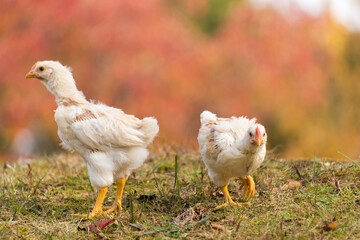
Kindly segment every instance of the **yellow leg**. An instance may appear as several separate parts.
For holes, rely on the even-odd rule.
[[[116,181],[117,185],[117,190],[114,204],[105,212],[107,213],[112,212],[118,210],[116,211],[121,211],[122,209],[122,197],[126,181],[126,177],[119,179]]]
[[[244,203],[235,203],[231,198],[228,191],[228,187],[227,185],[222,187],[221,186],[221,191],[222,191],[225,197],[226,202],[223,204],[216,207],[215,209],[219,209],[228,206],[226,205],[237,206],[246,205],[250,204],[248,202]]]
[[[249,174],[245,179],[241,178],[238,179],[242,181],[242,184],[239,189],[240,191],[243,187],[244,189],[243,197],[245,197],[249,199],[254,196],[255,190],[255,184],[253,179]]]
[[[103,214],[102,209],[102,205],[108,189],[108,187],[103,187],[105,188],[100,189],[98,195],[95,205],[91,213],[89,214],[73,214],[73,216],[77,216],[82,217],[89,219],[91,219],[95,217],[101,216]]]

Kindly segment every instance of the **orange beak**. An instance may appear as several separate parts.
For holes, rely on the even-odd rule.
[[[257,126],[255,136],[255,142],[258,146],[262,146],[261,145],[263,141],[259,128]]]
[[[25,78],[29,79],[32,78],[36,78],[39,76],[37,74],[32,71],[34,70],[32,70],[26,74]]]

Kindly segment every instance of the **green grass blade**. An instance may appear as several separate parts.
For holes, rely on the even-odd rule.
[[[316,165],[315,163],[316,163],[315,153],[314,155],[313,162],[313,179],[311,180],[315,181],[316,173],[316,167],[315,169]]]
[[[179,156],[175,155],[175,176],[174,187],[174,191],[177,187],[178,177],[178,157]]]
[[[12,216],[9,220],[4,222],[0,227],[0,232],[2,232],[2,231],[6,225],[8,223],[12,221],[13,219],[13,218]]]
[[[40,184],[44,178],[46,176],[43,176],[43,178],[42,176],[36,184],[31,195],[32,196],[36,194],[36,190],[37,190]]]
[[[350,158],[350,157],[339,151],[337,152],[344,157],[352,162],[357,166],[360,167],[360,164],[356,161]]]

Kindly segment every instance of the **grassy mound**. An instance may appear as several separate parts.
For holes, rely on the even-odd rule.
[[[25,238],[30,239],[58,238],[65,239],[111,238],[130,239],[134,238],[149,239],[153,238],[222,239],[234,238],[259,239],[298,239],[324,239],[345,238],[360,239],[360,165],[354,163],[273,159],[267,159],[253,176],[256,184],[256,193],[249,206],[227,208],[214,211],[215,206],[224,202],[222,194],[212,183],[198,153],[191,154],[179,154],[176,165],[174,154],[162,154],[165,156],[154,156],[128,178],[123,199],[123,212],[116,214],[91,220],[83,220],[70,214],[90,212],[97,196],[90,184],[85,163],[81,158],[75,155],[60,155],[35,159],[31,160],[27,163],[3,164],[0,180],[0,238],[13,239]],[[87,227],[92,223],[113,217],[115,220],[102,230],[87,231]],[[233,181],[229,188],[233,201],[243,201],[242,193],[238,191],[241,182]],[[111,186],[103,205],[111,206],[115,193],[115,186]]]

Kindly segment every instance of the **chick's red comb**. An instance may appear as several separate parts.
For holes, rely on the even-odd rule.
[[[32,65],[31,71],[35,69],[38,63],[37,61],[33,66]]]
[[[258,126],[256,128],[256,132],[255,137],[257,138],[261,138],[261,134]]]

